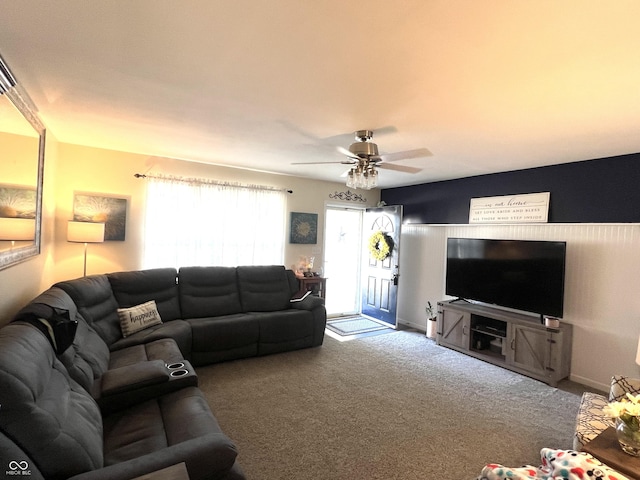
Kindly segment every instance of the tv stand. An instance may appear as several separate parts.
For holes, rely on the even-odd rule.
[[[468,304],[471,303],[467,300],[461,297],[459,297],[455,299],[448,302],[452,304],[458,302],[463,302]]]
[[[558,381],[569,376],[570,370],[572,338],[572,325],[563,323],[557,328],[549,328],[539,322],[537,317],[472,303],[461,303],[453,300],[438,302],[437,330],[436,343],[441,345],[542,381],[552,386],[557,386]]]

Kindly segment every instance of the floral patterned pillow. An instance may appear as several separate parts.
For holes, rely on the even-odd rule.
[[[543,448],[541,452],[541,459],[542,465],[538,467],[526,466],[518,468],[511,468],[496,464],[490,464],[484,467],[478,480],[582,480],[587,479],[592,480],[629,480],[628,478],[607,466],[586,452],[579,452],[571,450],[558,450]]]

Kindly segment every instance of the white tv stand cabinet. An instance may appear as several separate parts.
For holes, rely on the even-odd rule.
[[[570,372],[572,337],[572,325],[563,323],[557,328],[549,328],[542,324],[536,317],[458,300],[438,302],[438,307],[436,344],[450,348],[488,362],[542,381],[552,386],[557,386],[558,381],[569,376]]]

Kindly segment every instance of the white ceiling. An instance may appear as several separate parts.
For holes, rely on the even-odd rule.
[[[39,109],[41,118],[58,141],[336,181],[345,165],[290,165],[302,161],[342,161],[334,146],[349,147],[353,130],[392,127],[395,132],[373,137],[382,153],[427,147],[434,156],[398,162],[424,169],[415,175],[384,170],[380,174],[380,186],[388,187],[640,152],[640,1],[532,0],[372,0],[365,2],[338,0],[116,0],[98,1],[76,0],[0,0],[0,53]]]

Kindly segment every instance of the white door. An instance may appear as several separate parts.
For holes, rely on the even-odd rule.
[[[325,214],[324,263],[324,275],[326,279],[326,292],[325,305],[328,316],[334,317],[355,314],[359,313],[360,303],[360,296],[362,224],[363,209],[359,209],[327,206]]]

